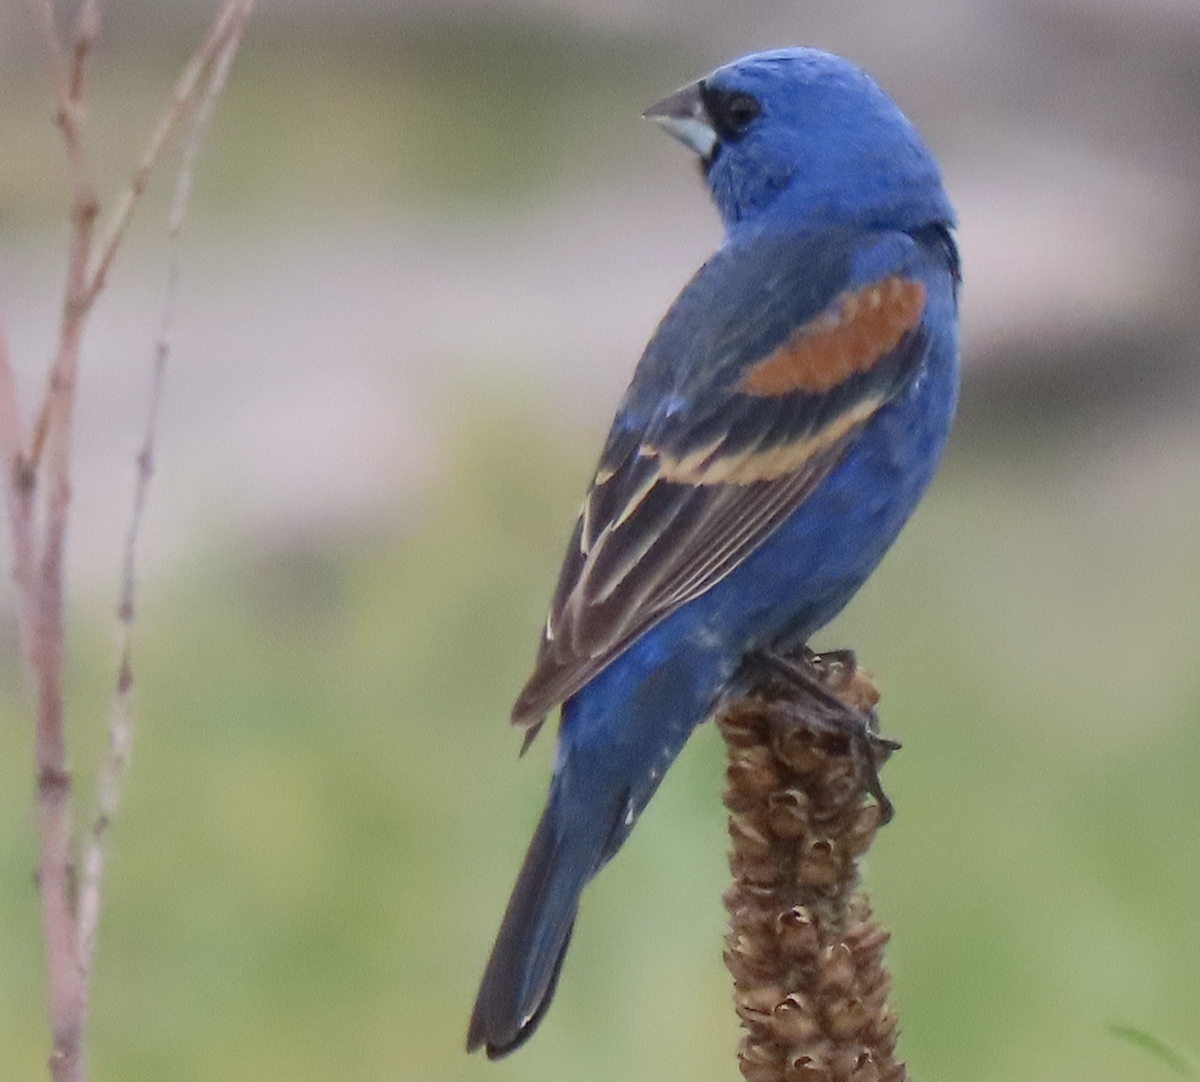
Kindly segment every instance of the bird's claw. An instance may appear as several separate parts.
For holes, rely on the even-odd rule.
[[[766,648],[747,655],[739,683],[741,692],[759,690],[766,683],[802,693],[812,704],[822,709],[806,711],[804,721],[815,729],[844,737],[849,741],[850,750],[863,772],[865,789],[878,803],[881,825],[889,822],[894,814],[894,806],[882,788],[878,773],[879,767],[902,744],[880,733],[878,716],[874,708],[880,696],[870,678],[858,666],[853,650],[840,650],[817,653],[806,646],[797,654],[784,654]]]

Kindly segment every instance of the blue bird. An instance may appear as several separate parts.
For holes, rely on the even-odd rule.
[[[548,800],[512,894],[470,1019],[467,1048],[499,1058],[528,1040],[551,1003],[584,886],[619,849],[692,730],[710,714],[748,655],[795,651],[846,605],[892,544],[935,472],[951,424],[958,388],[957,305],[959,274],[953,215],[936,163],[910,122],[868,75],[838,56],[796,47],[755,54],[733,62],[660,102],[645,113],[697,153],[725,228],[724,241],[673,303],[647,347],[618,410],[566,554],[531,676],[511,714],[530,740],[551,710],[561,704],[561,724]]]

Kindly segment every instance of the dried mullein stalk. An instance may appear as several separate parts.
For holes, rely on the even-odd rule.
[[[892,810],[878,785],[877,768],[896,745],[874,735],[877,692],[848,654],[808,655],[797,663],[773,657],[749,670],[738,694],[725,702],[717,720],[727,744],[728,760],[724,801],[730,812],[732,886],[724,897],[731,918],[724,957],[734,979],[736,1008],[746,1030],[739,1049],[740,1068],[747,1082],[904,1082],[906,1068],[894,1058],[898,1019],[886,1000],[891,980],[882,962],[888,932],[871,920],[868,899],[858,892],[858,860]]]

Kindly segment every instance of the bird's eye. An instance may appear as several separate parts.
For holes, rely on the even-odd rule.
[[[725,103],[725,113],[729,126],[741,132],[761,113],[761,107],[755,99],[746,94],[739,93],[730,96]]]
[[[705,109],[721,140],[734,141],[743,135],[754,120],[760,115],[762,108],[758,100],[746,92],[723,90],[706,84],[700,90]]]

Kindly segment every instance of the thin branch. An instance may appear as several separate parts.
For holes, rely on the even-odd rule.
[[[68,155],[69,175],[76,206],[95,201],[86,166],[86,155],[81,136],[86,110],[85,102],[87,65],[98,37],[101,20],[101,12],[98,0],[85,0],[80,8],[69,58],[55,15],[53,0],[27,0],[40,30],[52,89],[57,105],[56,123],[64,135],[64,147]]]
[[[47,955],[49,1009],[54,1045],[52,1068],[55,1079],[74,1079],[81,1070],[79,1032],[71,1020],[79,1015],[82,990],[77,978],[71,916],[71,832],[69,786],[61,725],[61,699],[52,630],[48,624],[39,564],[36,531],[36,469],[28,453],[6,335],[0,325],[0,443],[4,460],[4,488],[13,548],[13,573],[17,597],[18,623],[27,663],[38,684],[38,713],[36,733],[37,800],[40,855],[38,875],[43,901],[43,930]],[[52,71],[62,70],[57,58],[57,38],[52,21],[48,23],[47,50]]]
[[[71,1080],[82,1077],[81,1030],[75,1020],[82,1017],[84,988],[79,981],[72,924],[72,831],[69,802],[70,786],[61,722],[62,705],[59,678],[61,639],[57,649],[42,587],[45,579],[38,573],[37,540],[35,534],[35,473],[26,455],[15,380],[8,353],[7,338],[0,325],[0,438],[5,464],[5,494],[12,538],[19,625],[29,667],[38,684],[38,713],[36,733],[37,798],[40,857],[38,875],[43,901],[43,929],[47,958],[49,1007],[54,1049],[51,1064],[55,1079]]]
[[[225,0],[206,36],[189,61],[176,83],[169,101],[143,153],[142,158],[127,187],[120,196],[106,226],[87,274],[88,294],[91,299],[103,288],[109,267],[127,229],[138,201],[145,192],[154,169],[169,139],[190,108],[202,86],[204,75],[224,56],[232,57],[241,39],[253,8],[254,0]]]
[[[101,12],[99,0],[82,0],[76,18],[70,90],[72,99],[82,102],[84,95],[84,80],[87,62],[90,57],[100,32],[101,22]]]
[[[70,439],[80,341],[87,306],[83,303],[83,286],[98,205],[88,170],[83,139],[85,70],[99,24],[99,9],[85,0],[69,64],[50,0],[33,6],[40,23],[49,72],[58,107],[56,120],[63,138],[73,196],[71,233],[58,348],[51,367],[28,458],[18,462],[9,480],[18,579],[29,663],[36,685],[35,750],[40,857],[38,873],[47,964],[47,992],[52,1041],[51,1072],[56,1082],[80,1082],[85,1076],[82,1035],[86,990],[78,964],[74,906],[74,841],[71,808],[71,787],[63,720],[62,668],[64,641],[62,566],[70,491],[69,476]],[[34,506],[39,468],[46,457],[50,484],[46,498],[41,545],[35,537]]]
[[[139,199],[172,131],[194,109],[194,135],[185,153],[172,220],[173,243],[177,241],[197,147],[249,17],[254,0],[225,0],[205,40],[192,56],[98,247],[94,237],[99,208],[85,143],[88,67],[102,23],[102,0],[80,0],[69,48],[57,23],[53,0],[28,0],[40,31],[65,154],[72,198],[67,266],[57,348],[47,375],[46,388],[27,443],[21,421],[16,385],[0,325],[0,449],[3,453],[5,499],[9,513],[22,642],[36,690],[35,752],[40,853],[38,874],[47,962],[47,997],[53,1044],[50,1065],[54,1082],[85,1082],[83,1037],[89,976],[99,915],[104,833],[117,801],[129,747],[134,558],[152,462],[167,336],[159,336],[148,426],[126,556],[121,610],[125,639],[110,728],[110,749],[100,773],[97,817],[87,851],[83,897],[77,900],[76,850],[63,709],[62,675],[65,637],[63,568],[70,497],[70,462],[78,367],[85,324]],[[176,274],[172,270],[166,309],[168,324]]]
[[[108,747],[98,774],[96,813],[82,859],[78,924],[81,967],[85,982],[90,980],[97,942],[108,831],[117,808],[132,742],[133,720],[133,636],[137,607],[137,549],[155,462],[155,450],[179,277],[181,236],[190,200],[195,163],[240,40],[244,20],[225,41],[196,104],[190,132],[184,149],[168,220],[170,250],[167,287],[159,333],[155,346],[145,430],[138,455],[134,496],[123,555],[123,569],[117,611],[120,638],[118,670],[112,706],[110,710]]]
[[[94,226],[100,208],[88,163],[84,134],[86,115],[86,67],[94,48],[101,21],[100,0],[84,0],[79,12],[69,59],[56,21],[52,0],[29,0],[41,29],[48,71],[57,106],[56,121],[62,135],[72,193],[71,219],[72,226],[57,354],[48,374],[47,387],[33,435],[29,458],[36,473],[47,445],[56,429],[63,442],[53,451],[57,464],[50,469],[60,491],[51,502],[64,504],[67,498],[62,471],[70,453],[69,432],[72,417],[81,325],[92,303],[86,291],[86,272],[92,249]],[[47,521],[55,520],[52,506]]]

